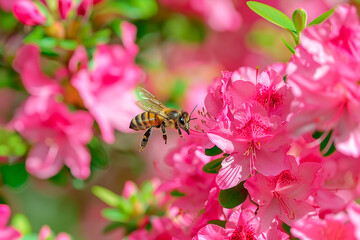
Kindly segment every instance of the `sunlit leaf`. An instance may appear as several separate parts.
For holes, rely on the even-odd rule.
[[[296,30],[294,25],[291,19],[283,13],[280,11],[268,5],[261,3],[253,1],[249,1],[247,2],[246,2],[250,9],[254,11],[254,12],[272,23],[281,27],[285,29],[287,29],[295,33],[296,33]]]
[[[326,19],[332,15],[335,10],[334,8],[333,8],[329,10],[323,14],[311,21],[308,25],[308,27],[311,26],[319,24],[326,20]]]
[[[93,194],[99,198],[104,202],[110,206],[114,207],[118,207],[121,203],[122,202],[122,198],[116,194],[109,190],[105,188],[98,186],[93,186],[92,189]]]
[[[295,50],[294,47],[289,44],[285,39],[281,38],[281,39],[285,45],[290,51],[292,54],[295,54]]]

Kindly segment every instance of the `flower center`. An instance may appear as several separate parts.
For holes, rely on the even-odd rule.
[[[227,240],[254,240],[256,239],[254,231],[252,227],[251,226],[247,226],[243,227],[244,226],[238,226],[235,230],[230,237],[227,238]]]

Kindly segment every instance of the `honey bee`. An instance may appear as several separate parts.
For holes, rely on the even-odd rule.
[[[169,108],[160,102],[156,97],[146,90],[142,88],[137,88],[141,99],[135,103],[140,108],[146,111],[136,116],[131,120],[129,128],[137,131],[149,129],[145,133],[141,142],[139,151],[142,151],[146,146],[148,142],[150,136],[152,132],[152,127],[160,128],[163,134],[163,138],[166,144],[167,142],[166,127],[176,129],[181,138],[184,140],[181,130],[182,129],[188,134],[190,134],[190,121],[197,118],[190,118],[196,107],[193,109],[190,115],[184,111],[179,111],[175,109]]]

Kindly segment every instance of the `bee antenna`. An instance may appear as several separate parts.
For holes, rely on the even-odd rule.
[[[196,118],[191,119],[191,117],[193,113],[197,107],[197,105],[195,105],[195,106],[191,113],[190,114],[189,121],[192,120],[198,119]]]

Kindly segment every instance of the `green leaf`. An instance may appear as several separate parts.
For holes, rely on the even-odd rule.
[[[205,154],[208,156],[215,156],[221,154],[223,151],[220,149],[215,145],[213,148],[209,149],[205,149]]]
[[[112,221],[123,222],[127,222],[129,217],[128,215],[123,212],[122,212],[117,209],[107,208],[102,210],[102,215],[106,218]]]
[[[35,27],[33,31],[25,37],[23,41],[24,41],[25,44],[34,43],[36,43],[44,37],[45,33],[44,29],[42,27],[38,26],[39,27]]]
[[[281,39],[285,45],[290,51],[292,54],[295,54],[295,50],[294,47],[291,46],[285,39],[281,38]]]
[[[25,169],[25,164],[23,163],[17,163],[17,164],[1,166],[0,170],[4,184],[9,186],[13,188],[18,188],[24,185],[26,182],[28,178],[28,174],[26,170]]]
[[[323,156],[326,157],[324,156],[329,156],[336,151],[336,149],[334,143],[335,142],[329,142],[331,138],[332,133],[333,131],[331,130],[327,136],[325,138],[320,144],[320,150]],[[331,145],[329,149],[329,150],[324,153],[323,151],[327,148],[330,143]]]
[[[205,165],[204,164],[203,171],[207,173],[212,173],[217,174],[221,167],[221,165],[222,161],[226,158],[224,157],[220,157],[222,158],[219,158],[210,162]]]
[[[214,224],[220,226],[220,227],[225,228],[226,222],[227,224],[227,221],[219,220],[211,220],[206,223],[210,224]]]
[[[58,173],[54,176],[48,179],[55,184],[59,185],[60,186],[66,186],[68,184],[69,180],[67,176],[67,173],[66,168],[64,168],[60,170],[59,173]]]
[[[201,42],[205,39],[206,35],[206,29],[203,24],[203,23],[197,20],[188,18],[183,15],[179,14],[175,14],[168,19],[166,21],[162,27],[162,33],[166,39],[174,41],[183,42],[194,42],[196,43]]]
[[[115,207],[119,207],[122,201],[122,197],[105,188],[98,186],[93,186],[92,189],[93,194],[99,198],[104,202],[110,206]]]
[[[17,21],[14,16],[11,12],[5,12],[0,10],[0,29],[4,31],[9,31],[13,30],[16,26],[18,22]]]
[[[287,74],[283,77],[283,81],[286,83],[287,83],[287,79],[288,75]]]
[[[175,190],[171,191],[170,194],[171,196],[176,197],[181,197],[186,196],[186,194],[178,191],[176,188]]]
[[[58,45],[62,48],[68,50],[75,50],[77,47],[77,42],[75,40],[67,39],[61,39],[58,41]]]
[[[23,214],[18,213],[20,214],[16,214],[12,217],[11,224],[11,225],[22,233],[22,235],[27,235],[31,233],[32,232],[32,228],[30,223],[27,217]]]
[[[33,233],[29,235],[27,235],[22,237],[21,240],[38,240],[38,234]]]
[[[244,181],[232,188],[224,190],[221,190],[219,194],[219,202],[222,207],[229,209],[231,209],[239,205],[245,201],[248,195],[248,193],[245,187],[244,186]]]
[[[102,142],[98,138],[94,137],[93,137],[90,142],[87,146],[89,150],[91,157],[91,166],[96,168],[103,169],[107,167],[109,163],[109,155],[107,151],[105,149]]]
[[[319,24],[326,20],[330,15],[332,15],[335,9],[333,8],[329,10],[323,14],[311,21],[308,25],[308,27],[311,26]]]
[[[98,31],[94,33],[91,37],[83,39],[83,45],[87,47],[90,47],[95,46],[100,43],[107,43],[110,41],[111,31],[110,29],[105,29]]]
[[[318,139],[322,136],[324,132],[316,131],[312,134],[312,136],[314,139]]]
[[[247,2],[246,2],[249,8],[262,17],[267,20],[274,24],[279,26],[285,29],[287,29],[295,33],[296,33],[296,30],[294,25],[291,19],[283,13],[280,11],[272,7],[265,4],[253,1],[249,1]]]
[[[112,0],[107,3],[107,7],[104,12],[115,12],[125,16],[131,19],[147,19],[157,14],[158,8],[157,4],[155,0],[120,0],[122,1],[116,0]]]
[[[110,232],[119,228],[123,228],[127,226],[127,223],[119,222],[112,222],[106,226],[103,231],[104,234],[105,232],[105,234]]]

